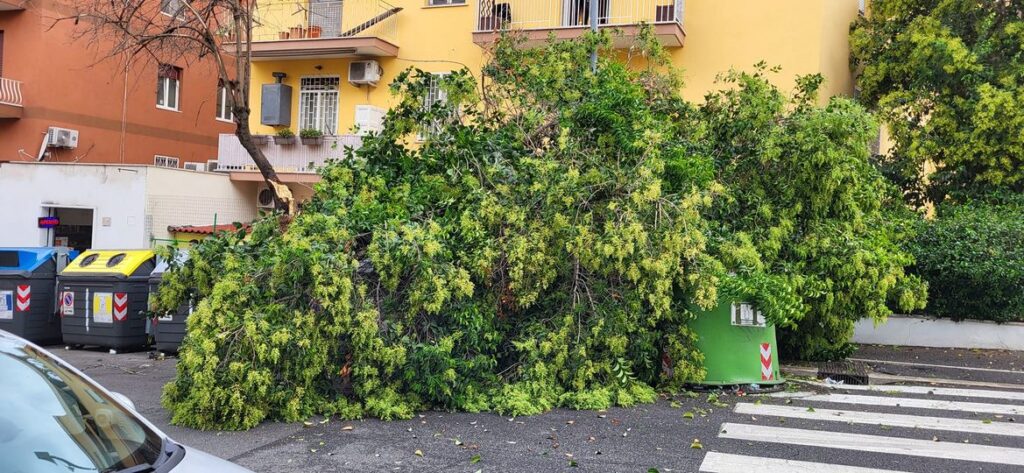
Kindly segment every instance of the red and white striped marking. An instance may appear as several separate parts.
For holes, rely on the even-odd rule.
[[[30,308],[31,286],[27,285],[17,285],[16,304],[16,310],[22,312],[27,312]]]
[[[128,309],[128,298],[126,293],[115,293],[113,299],[113,316],[118,321],[124,321],[127,319]]]
[[[774,380],[772,353],[771,345],[768,343],[762,343],[760,347],[761,369],[762,381],[770,381]]]

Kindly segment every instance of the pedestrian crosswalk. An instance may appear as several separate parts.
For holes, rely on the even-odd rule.
[[[711,450],[703,459],[699,471],[707,473],[775,472],[894,473],[929,471],[1024,471],[1024,391],[956,388],[914,385],[887,385],[883,386],[843,386],[823,392],[790,393],[777,397],[735,404],[735,420],[721,424],[718,437],[731,447],[728,452]]]

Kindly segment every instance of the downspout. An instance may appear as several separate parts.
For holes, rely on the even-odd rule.
[[[131,56],[126,53],[124,77],[124,83],[122,103],[121,132],[119,147],[119,157],[121,165],[125,163],[126,130],[127,116],[128,80],[131,60]]]

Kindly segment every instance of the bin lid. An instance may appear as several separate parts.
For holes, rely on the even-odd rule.
[[[141,266],[155,258],[155,253],[151,250],[87,250],[80,255],[62,271],[60,275],[89,275],[98,276],[107,275],[132,276]]]
[[[0,247],[0,272],[7,272],[30,273],[34,271],[47,262],[53,259],[54,255],[59,251],[66,251],[68,255],[68,260],[74,259],[79,253],[74,250],[69,250],[63,247]]]
[[[155,268],[152,272],[152,276],[160,276],[168,270],[170,266],[170,262],[163,257],[158,256]],[[174,257],[175,262],[179,264],[183,263],[188,259],[189,255],[188,250],[178,250]]]

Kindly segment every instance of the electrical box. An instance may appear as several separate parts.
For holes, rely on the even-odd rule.
[[[261,113],[261,124],[271,126],[291,126],[291,121],[292,86],[280,83],[262,84]]]

